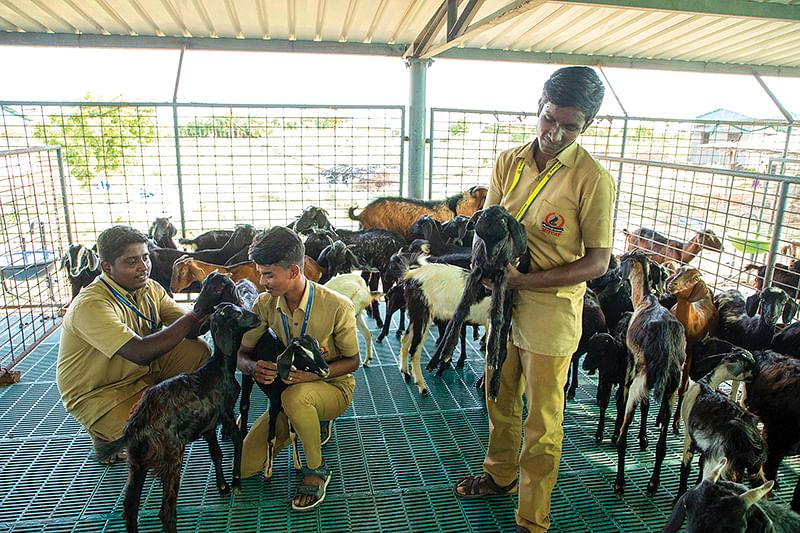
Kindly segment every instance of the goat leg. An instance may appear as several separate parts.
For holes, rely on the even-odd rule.
[[[248,432],[248,420],[250,404],[250,398],[254,382],[252,376],[242,373],[241,397],[240,400],[239,431],[242,438],[246,436]]]
[[[146,478],[147,468],[141,465],[134,456],[135,450],[129,450],[128,475],[126,492],[123,507],[123,516],[126,526],[127,533],[138,533],[138,512],[140,505],[142,490]]]
[[[208,444],[209,452],[214,466],[217,489],[222,497],[230,494],[230,487],[226,481],[224,475],[222,468],[222,452],[217,439],[215,427],[203,433],[203,437]]]
[[[571,358],[570,366],[568,370],[568,382],[565,386],[565,400],[573,400],[575,397],[578,384],[578,369],[581,353],[579,352],[574,352]]]
[[[472,341],[476,341],[480,339],[480,335],[479,326],[477,325],[473,325],[472,328],[473,333],[472,336]]]
[[[477,299],[478,292],[481,285],[482,272],[478,270],[470,273],[466,281],[465,287],[460,301],[453,316],[447,326],[444,336],[431,359],[426,367],[429,371],[439,367],[437,374],[439,376],[448,368],[461,328],[469,314],[470,307]]]
[[[456,367],[460,369],[464,367],[467,358],[466,347],[466,338],[467,326],[468,325],[464,324],[461,329],[460,340],[460,345],[461,349],[460,353],[460,357],[456,365]]]
[[[180,458],[174,462],[170,462],[161,472],[159,476],[162,482],[163,490],[162,504],[159,514],[164,533],[177,533],[177,499],[180,481]]]
[[[680,384],[678,392],[677,404],[673,416],[672,425],[673,433],[678,435],[681,415],[681,408],[684,395],[688,387],[689,377],[690,379],[689,372],[692,361],[692,351],[687,349],[682,371]]]
[[[647,436],[647,419],[650,401],[649,397],[645,396],[640,403],[640,411],[641,419],[638,436],[640,450],[644,451],[648,448],[649,444]]]
[[[666,443],[668,428],[668,422],[673,402],[671,401],[671,397],[675,390],[666,390],[661,400],[661,405],[660,409],[663,422],[659,432],[659,437],[656,448],[656,456],[652,474],[648,483],[647,492],[651,495],[655,494],[660,484],[660,473],[667,447]]]
[[[273,405],[271,397],[270,402],[268,430],[266,446],[267,446],[266,465],[264,471],[264,479],[269,479],[272,477],[273,469],[273,463],[276,439],[277,418],[283,407],[278,405]]]
[[[680,470],[679,485],[673,505],[674,506],[677,501],[686,491],[688,487],[688,480],[691,470],[694,451],[690,433],[687,426],[684,436],[683,451]],[[700,470],[702,473],[702,468]]]
[[[597,429],[595,435],[595,440],[597,443],[601,443],[603,439],[606,413],[609,403],[612,383],[602,376],[598,379],[597,396],[597,401],[599,408],[599,417]]]
[[[502,366],[507,356],[507,341],[509,336],[511,325],[512,305],[513,301],[511,295],[506,295],[506,279],[504,273],[501,273],[495,281],[494,284],[492,307],[501,312],[500,324],[492,324],[487,351],[487,363],[489,360],[489,354],[496,353],[493,369],[494,370],[489,389],[489,398],[495,400],[500,387]],[[491,317],[497,317],[497,314],[492,313]],[[494,345],[496,351],[492,351],[492,345]]]
[[[223,422],[224,426],[228,426],[234,449],[234,455],[232,469],[232,477],[231,490],[234,495],[241,495],[241,465],[243,442],[243,436],[240,431],[233,418],[233,413],[229,412],[226,416]]]

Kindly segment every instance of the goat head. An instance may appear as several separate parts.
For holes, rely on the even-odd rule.
[[[314,373],[324,378],[329,376],[330,372],[328,365],[324,358],[321,347],[316,339],[308,335],[304,335],[292,339],[284,352],[277,357],[278,375],[283,379],[288,379],[290,371],[294,369],[307,372]]]
[[[229,302],[241,305],[242,303],[236,291],[236,286],[231,278],[230,274],[224,274],[217,272],[212,272],[203,282],[200,294],[194,304],[193,311],[199,315],[204,315],[210,313],[216,306],[222,302]]]
[[[475,229],[476,234],[481,240],[475,251],[473,259],[473,269],[477,267],[487,269],[486,274],[502,270],[511,262],[523,256],[527,250],[527,236],[524,228],[506,209],[498,205],[493,205],[474,214],[471,221]]]

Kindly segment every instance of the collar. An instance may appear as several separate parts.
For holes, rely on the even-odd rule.
[[[298,309],[302,310],[305,314],[307,305],[308,297],[312,281],[306,278],[305,288],[301,297],[300,302]],[[289,310],[288,304],[285,295],[278,298],[278,308],[284,315],[288,316],[292,316],[293,312]]]
[[[101,274],[103,280],[104,280],[116,290],[121,294],[125,296],[129,301],[134,301],[135,296],[141,294],[146,287],[142,289],[138,289],[131,292],[120,285],[114,280],[109,276],[105,274]],[[97,283],[101,283],[98,280]],[[149,277],[148,280],[149,283]]]
[[[547,167],[551,166],[550,162],[554,159],[559,160],[565,167],[574,167],[576,162],[578,151],[578,143],[574,141],[563,149],[552,159],[548,161]],[[514,161],[524,160],[527,166],[536,170],[536,166],[533,158],[534,146],[538,146],[538,139],[534,139],[533,141],[522,146],[517,149],[514,155]]]

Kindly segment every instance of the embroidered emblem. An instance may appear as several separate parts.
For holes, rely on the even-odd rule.
[[[542,231],[548,234],[558,237],[561,235],[564,230],[564,226],[565,222],[564,218],[561,214],[554,212],[550,212],[546,214],[542,223]]]

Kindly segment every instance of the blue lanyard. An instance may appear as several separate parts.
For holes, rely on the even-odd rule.
[[[116,299],[133,311],[135,315],[136,315],[150,324],[151,333],[155,332],[158,328],[158,323],[155,319],[154,307],[149,304],[150,317],[149,319],[143,314],[126,298],[122,295],[100,276],[100,281],[109,289]],[[149,297],[145,294],[144,296],[149,302]]]
[[[313,301],[314,287],[313,283],[309,282],[309,294],[306,307],[304,319],[301,330],[300,336],[304,336],[306,333],[307,326],[310,313]],[[288,344],[291,340],[292,336],[290,334],[288,326],[285,315],[281,311],[281,318],[286,337],[286,343]]]

